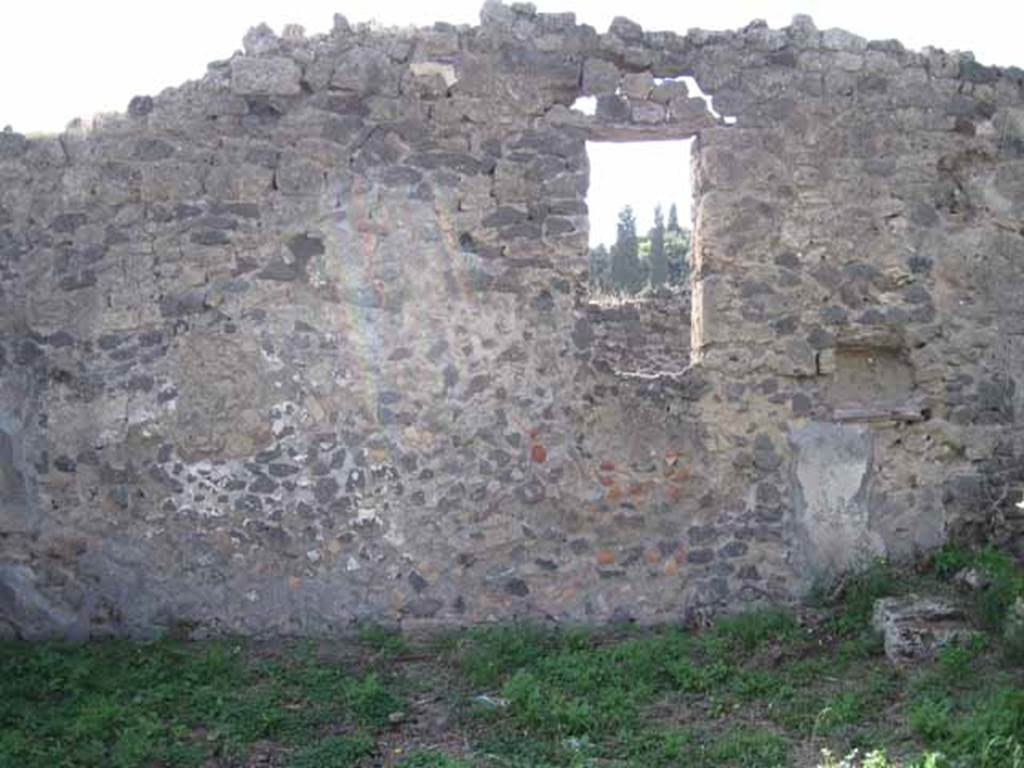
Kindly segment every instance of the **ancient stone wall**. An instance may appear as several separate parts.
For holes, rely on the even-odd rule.
[[[565,15],[488,2],[477,26],[383,31],[338,20],[328,36],[254,29],[232,59],[212,64],[203,79],[131,102],[127,112],[52,138],[0,133],[0,634],[145,634],[174,627],[251,633],[328,632],[360,619],[458,623],[519,617],[653,621],[801,595],[813,579],[877,555],[903,556],[956,535],[995,536],[1020,547],[1021,432],[1024,312],[1024,72],[983,67],[967,55],[906,51],[895,41],[872,42],[798,18],[783,31],[755,24],[736,32],[649,33],[621,18],[603,35]],[[694,138],[696,228],[691,305],[677,296],[611,306],[594,303],[586,283],[588,169],[584,142]],[[595,115],[572,109],[580,96],[596,96]],[[678,79],[694,76],[714,108]]]

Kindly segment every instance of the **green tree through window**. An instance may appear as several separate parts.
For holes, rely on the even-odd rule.
[[[635,212],[628,204],[618,214],[616,241],[608,248],[603,243],[589,250],[589,273],[592,288],[599,292],[623,295],[637,295],[647,290],[682,286],[688,281],[691,232],[679,226],[677,206],[673,203],[669,209],[667,225],[661,205],[656,206],[654,212],[654,225],[645,236],[638,235]]]

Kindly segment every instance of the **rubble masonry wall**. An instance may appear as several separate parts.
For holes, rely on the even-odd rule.
[[[905,556],[960,535],[992,537],[1020,551],[1024,327],[1024,71],[984,67],[969,57],[816,29],[806,16],[778,31],[756,23],[736,32],[647,32],[621,18],[603,35],[572,17],[489,2],[478,26],[385,31],[339,19],[326,36],[253,29],[241,51],[191,83],[132,101],[126,113],[50,138],[0,133],[0,635],[149,634],[163,627],[252,634],[328,632],[360,619],[452,624],[528,617],[578,621],[661,620],[800,596],[816,579],[878,555]],[[691,294],[598,306],[586,286],[588,140],[639,141],[694,137],[695,233]],[[598,97],[594,116],[571,108],[580,96]],[[680,76],[694,77],[713,104],[688,91]]]

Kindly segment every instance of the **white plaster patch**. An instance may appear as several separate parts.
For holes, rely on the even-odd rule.
[[[373,523],[378,524],[383,526],[383,521],[374,509],[370,508],[361,508],[357,510],[356,524]]]
[[[455,84],[458,79],[453,65],[445,63],[425,61],[427,62],[417,62],[410,64],[410,69],[415,76],[420,76],[427,77],[435,75],[441,76],[448,88]]]
[[[833,574],[863,565],[865,561],[884,554],[884,544],[880,536],[869,529],[870,515],[866,495],[871,457],[871,434],[862,426],[814,423],[791,430],[790,441],[796,449],[795,475],[797,496],[794,515],[803,538],[801,559],[812,567],[809,576]]]

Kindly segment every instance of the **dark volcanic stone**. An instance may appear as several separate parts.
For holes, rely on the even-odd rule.
[[[128,107],[128,114],[133,117],[142,117],[149,114],[153,110],[154,104],[152,97],[148,96],[135,96],[130,101]]]
[[[529,587],[524,580],[517,578],[512,578],[505,583],[505,592],[511,595],[519,597],[524,597],[528,595],[530,591]]]

